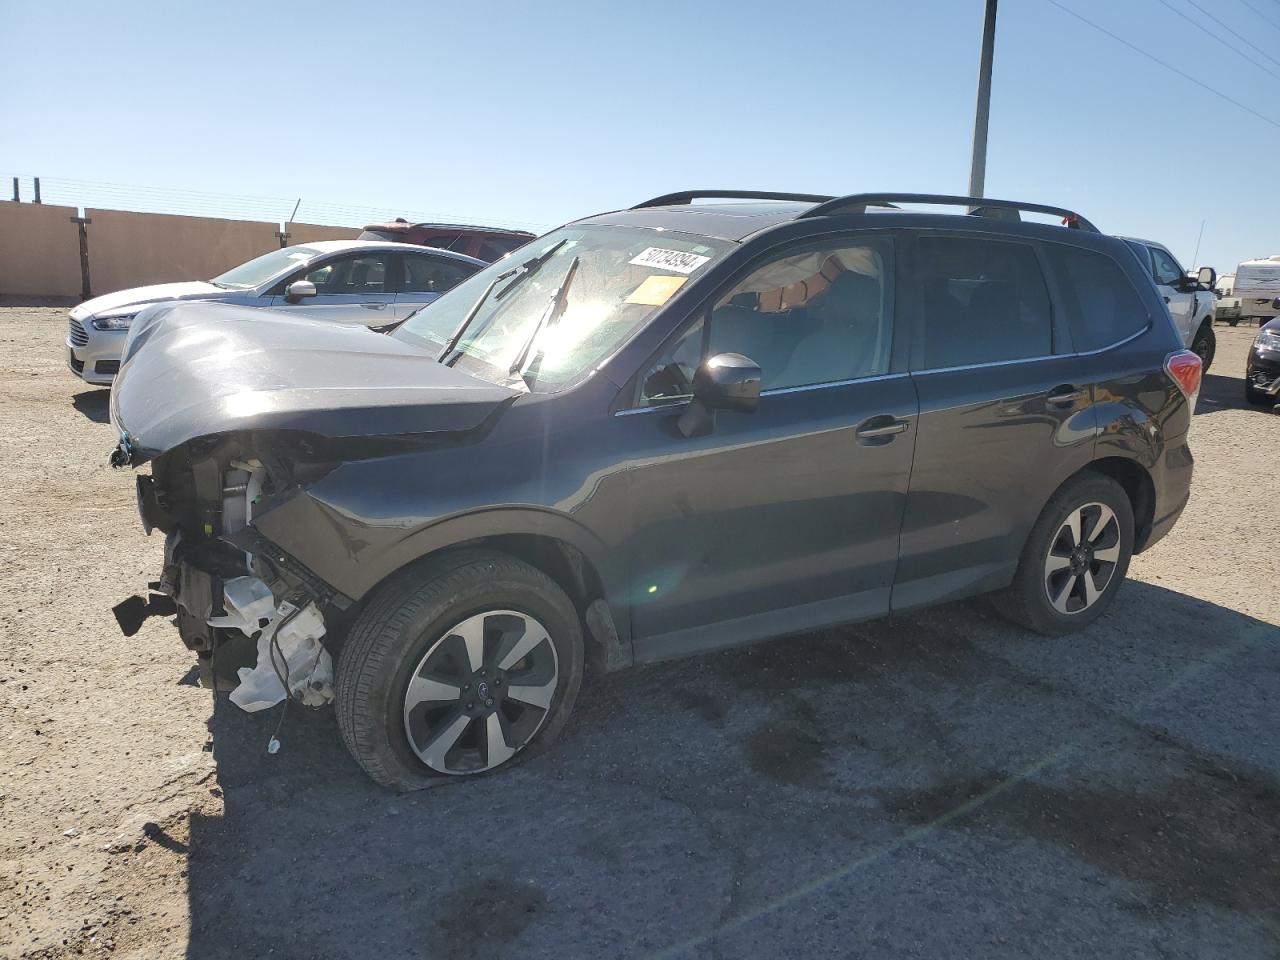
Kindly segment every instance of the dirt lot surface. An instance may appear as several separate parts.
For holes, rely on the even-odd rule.
[[[1193,427],[1198,471],[1192,501],[1174,534],[1136,562],[1112,612],[1084,634],[1050,641],[1012,629],[978,600],[920,614],[626,673],[588,687],[558,747],[509,774],[408,796],[391,795],[368,782],[342,749],[332,711],[290,711],[276,756],[264,751],[278,711],[250,717],[196,686],[174,628],[154,619],[132,640],[120,637],[108,609],[158,573],[162,543],[141,536],[129,474],[107,469],[106,392],[83,386],[61,360],[66,315],[58,309],[0,309],[0,408],[6,457],[0,491],[0,952],[7,956],[422,958],[537,957],[1277,957],[1280,941],[1280,417],[1244,405],[1240,377],[1252,329],[1218,328],[1219,352]]]

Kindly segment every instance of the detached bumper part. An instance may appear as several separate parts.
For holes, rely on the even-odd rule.
[[[259,578],[246,576],[227,581],[223,587],[223,616],[209,617],[206,623],[216,628],[238,630],[246,635],[258,633],[256,666],[238,670],[239,685],[230,693],[230,700],[246,712],[257,712],[282,702],[286,697],[285,680],[293,697],[308,706],[321,706],[332,701],[334,694],[333,660],[321,640],[325,633],[324,617],[313,601],[300,608],[286,600],[277,606],[268,587]]]

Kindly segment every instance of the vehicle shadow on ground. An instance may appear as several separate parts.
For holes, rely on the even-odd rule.
[[[274,757],[264,751],[279,712],[250,716],[221,701],[211,723],[223,813],[192,816],[189,841],[190,957],[430,958],[712,956],[869,955],[1022,957],[1069,954],[1087,939],[1091,954],[1137,957],[1229,952],[1235,957],[1270,956],[1280,942],[1279,762],[1271,734],[1280,693],[1280,628],[1145,582],[1130,582],[1107,617],[1080,635],[1048,640],[1011,627],[980,601],[619,674],[588,685],[559,743],[547,754],[500,775],[398,796],[369,783],[341,746],[332,710],[290,709]]]
[[[110,390],[101,388],[79,392],[72,397],[72,404],[74,408],[88,419],[96,423],[107,423],[109,419],[109,412]]]

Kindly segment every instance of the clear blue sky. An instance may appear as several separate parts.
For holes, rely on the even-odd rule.
[[[966,185],[983,0],[619,3],[606,0],[336,3],[61,3],[6,0],[0,7],[0,73],[5,90],[0,172],[253,196],[304,198],[300,220],[320,201],[547,226],[674,189],[713,186],[835,192],[877,189],[963,193]],[[1064,5],[1276,121],[1271,124],[1167,71],[1043,0],[1003,0],[998,28],[987,193],[1076,207],[1107,231],[1160,239],[1190,264],[1202,218],[1207,220],[1199,261],[1225,270],[1244,257],[1280,254],[1280,0],[1060,0]],[[1270,75],[1179,17],[1172,6],[1266,66]],[[1195,9],[1195,2],[1267,53],[1253,50]]]

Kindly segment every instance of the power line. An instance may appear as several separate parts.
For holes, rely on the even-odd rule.
[[[1156,0],[1161,4],[1194,26],[1199,30],[1215,40],[1250,63],[1256,66],[1279,80],[1280,74],[1254,59],[1234,45],[1206,28],[1181,10],[1175,7],[1167,0]]]
[[[1280,61],[1263,48],[1258,46],[1208,11],[1194,0],[1187,0],[1187,2],[1227,31],[1250,47],[1278,65],[1280,65]]]
[[[1280,30],[1280,22],[1273,20],[1247,0],[1240,0],[1244,5],[1250,9],[1266,22]]]
[[[1280,130],[1280,121],[1259,112],[1238,100],[1206,84],[1177,67],[1168,63],[1092,21],[1055,0],[1045,0],[1059,9],[1168,70],[1180,76],[1223,100],[1232,104]]]
[[[229,219],[244,219],[278,223],[287,221],[297,202],[297,196],[288,198],[213,193],[207,191],[41,176],[42,198],[46,204],[214,217]],[[462,222],[511,227],[522,226],[543,230],[547,224],[504,219],[500,220],[454,214],[307,199],[303,197],[300,214],[309,222],[356,227],[401,217],[411,221]],[[14,174],[0,174],[6,184]],[[17,179],[29,181],[34,178],[24,175]]]

